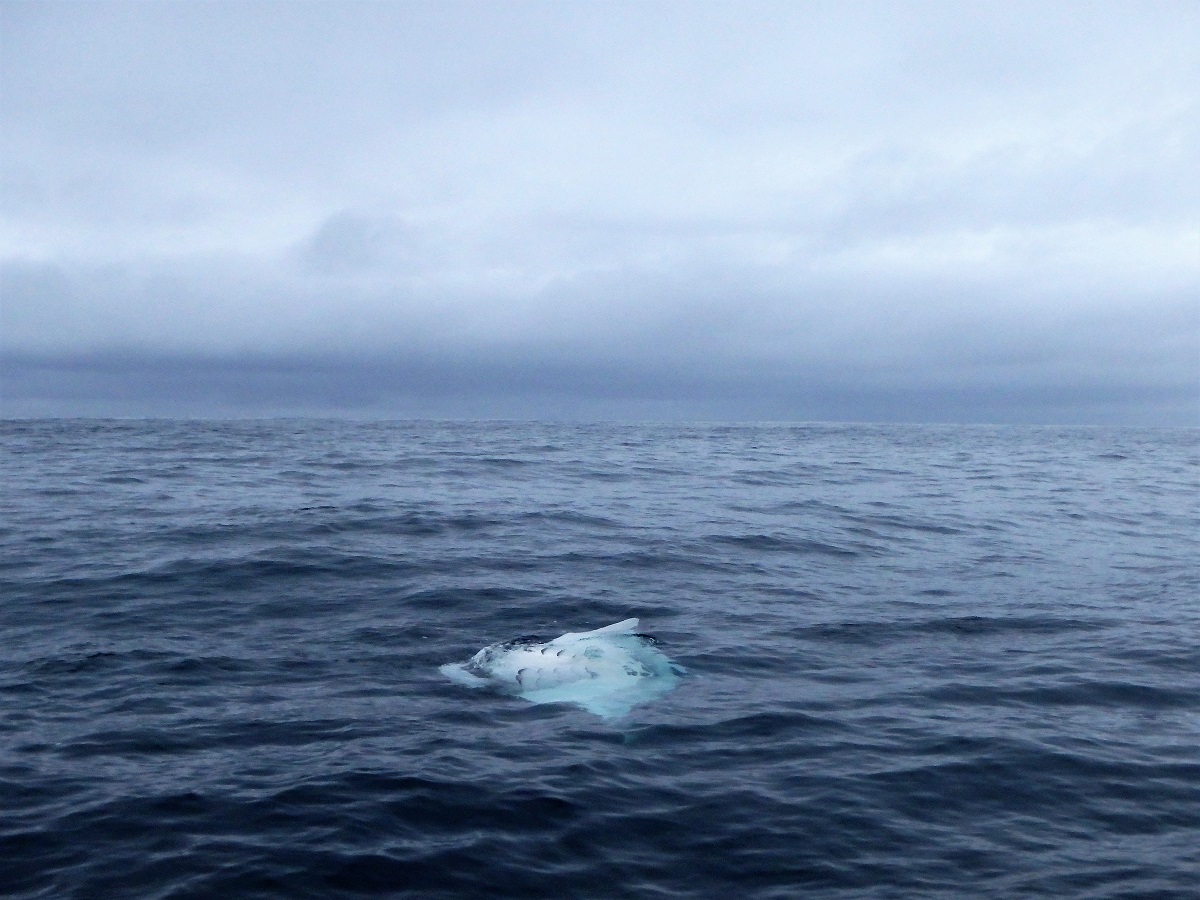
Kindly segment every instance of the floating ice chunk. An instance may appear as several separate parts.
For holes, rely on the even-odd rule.
[[[626,715],[634,706],[664,695],[675,687],[682,670],[657,649],[654,638],[636,633],[639,619],[633,618],[591,631],[565,634],[545,643],[536,638],[521,638],[491,645],[479,651],[467,663],[442,665],[439,670],[457,684],[472,687],[494,686],[534,703],[569,702],[606,719]]]

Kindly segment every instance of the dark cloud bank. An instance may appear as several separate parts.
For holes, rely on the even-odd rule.
[[[34,4],[2,2],[3,179],[0,183],[0,415],[263,415],[1200,424],[1200,61],[1200,14],[1193,4],[636,4]]]

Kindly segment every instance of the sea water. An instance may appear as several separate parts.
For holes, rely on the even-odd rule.
[[[279,421],[11,421],[0,424],[0,894],[25,898],[168,897],[1196,897],[1200,891],[1200,436],[1196,430],[820,425],[660,425]],[[616,717],[453,683],[438,670],[499,641],[585,631],[633,617],[683,674],[673,689]]]

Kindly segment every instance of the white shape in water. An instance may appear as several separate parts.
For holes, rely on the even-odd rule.
[[[674,688],[682,671],[657,649],[653,638],[635,633],[639,620],[632,618],[592,631],[566,634],[546,642],[525,638],[493,644],[479,651],[467,663],[442,665],[439,670],[456,683],[471,687],[496,686],[535,704],[564,702],[575,704],[592,713],[608,719],[623,716],[636,705],[664,695]]]

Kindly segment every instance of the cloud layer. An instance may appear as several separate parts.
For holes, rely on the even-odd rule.
[[[1192,4],[567,4],[2,4],[3,167],[0,188],[0,411],[9,414],[300,414],[1200,423],[1200,74],[1200,11]]]

